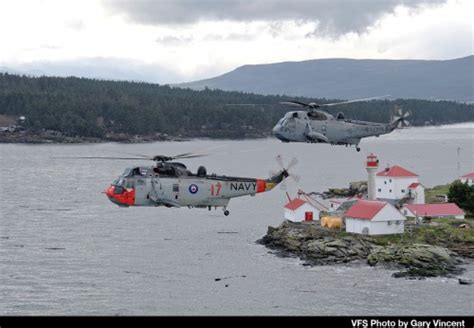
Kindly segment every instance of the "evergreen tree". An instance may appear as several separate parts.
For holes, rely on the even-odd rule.
[[[458,180],[451,184],[449,189],[448,196],[449,201],[455,203],[464,210],[469,213],[474,213],[474,186],[470,186],[466,183],[463,183]]]

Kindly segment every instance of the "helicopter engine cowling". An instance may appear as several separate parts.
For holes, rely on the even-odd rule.
[[[205,167],[203,166],[199,166],[198,170],[197,171],[197,175],[200,177],[205,177],[207,175],[207,171]]]

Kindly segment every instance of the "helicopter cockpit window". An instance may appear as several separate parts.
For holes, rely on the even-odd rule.
[[[299,113],[295,112],[292,114],[292,118],[298,118],[298,114]]]
[[[130,176],[145,175],[146,173],[146,169],[143,169],[139,167],[136,167],[132,169],[131,172]]]
[[[312,120],[327,120],[327,116],[323,113],[318,111],[312,111],[308,112],[308,117]]]

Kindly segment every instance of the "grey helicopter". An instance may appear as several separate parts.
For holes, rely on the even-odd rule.
[[[103,192],[111,202],[121,207],[142,206],[159,207],[157,206],[171,207],[206,208],[210,209],[221,207],[227,217],[230,213],[227,207],[231,198],[249,195],[254,196],[258,193],[270,191],[288,177],[297,178],[289,173],[289,169],[298,163],[294,157],[285,168],[281,156],[277,156],[276,160],[282,169],[265,179],[209,174],[204,166],[199,166],[196,173],[191,172],[184,164],[176,161],[198,157],[207,156],[201,154],[185,153],[172,156],[162,155],[150,156],[137,154],[133,157],[88,156],[82,157],[60,157],[58,158],[123,160],[150,160],[155,162],[155,166],[134,166],[128,168]]]
[[[297,101],[287,101],[281,102],[281,104],[306,108],[306,111],[295,111],[287,112],[278,122],[273,128],[273,132],[274,136],[283,142],[327,143],[333,145],[343,145],[350,146],[355,145],[358,152],[360,151],[359,144],[362,138],[387,134],[398,128],[409,125],[407,119],[411,114],[409,111],[403,112],[400,107],[396,107],[396,112],[389,123],[380,123],[356,120],[350,119],[346,119],[343,112],[339,112],[335,117],[327,112],[319,108],[329,107],[358,102],[363,102],[388,96],[381,96],[334,103],[320,104],[313,102],[309,104]]]

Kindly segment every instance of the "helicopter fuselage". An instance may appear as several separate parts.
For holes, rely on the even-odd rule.
[[[337,118],[325,112],[321,111],[308,112],[304,111],[295,111],[286,113],[273,129],[274,135],[283,142],[299,142],[322,143],[328,143],[336,145],[358,145],[362,138],[390,133],[396,128],[395,121],[387,124],[347,119],[341,117]]]
[[[249,195],[253,195],[270,190],[289,175],[284,169],[276,175],[268,179],[261,179],[225,176],[212,174],[208,176],[202,166],[196,174],[191,173],[182,163],[165,163],[160,167],[136,167],[127,169],[105,192],[110,201],[122,207],[135,206],[154,206],[202,208],[221,207],[226,208],[231,198]]]

